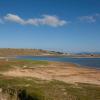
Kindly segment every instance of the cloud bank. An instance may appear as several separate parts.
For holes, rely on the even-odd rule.
[[[6,14],[8,15],[4,16],[4,20],[6,21],[13,22],[23,25],[32,25],[36,26],[41,25],[46,25],[54,27],[62,26],[69,23],[68,21],[62,20],[57,17],[58,16],[44,15],[40,18],[30,18],[26,20],[17,15],[11,14]]]

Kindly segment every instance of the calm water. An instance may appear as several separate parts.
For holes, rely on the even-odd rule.
[[[41,60],[54,61],[65,62],[69,62],[78,64],[83,66],[96,68],[100,68],[100,58],[76,58],[62,57],[51,57],[37,56],[18,56],[17,59],[24,59],[37,60]]]

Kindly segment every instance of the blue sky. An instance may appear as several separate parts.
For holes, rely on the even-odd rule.
[[[62,51],[71,52],[84,52],[86,51],[91,52],[100,51],[100,1],[98,0],[0,0],[0,48],[34,48],[45,49]]]

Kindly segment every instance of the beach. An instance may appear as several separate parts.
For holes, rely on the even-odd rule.
[[[49,62],[49,64],[45,65],[31,65],[31,68],[29,64],[29,67],[27,64],[21,67],[17,65],[16,67],[16,65],[12,66],[13,67],[8,70],[9,71],[0,72],[0,74],[4,76],[17,77],[31,77],[38,78],[44,80],[56,80],[63,81],[67,83],[85,83],[96,84],[100,85],[100,70],[95,69],[91,68],[87,68],[81,67],[77,65],[72,63],[68,63],[54,62]]]

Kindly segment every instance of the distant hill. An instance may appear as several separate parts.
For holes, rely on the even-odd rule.
[[[90,54],[88,55],[93,54],[100,54],[100,52],[82,52],[78,53],[75,54],[88,54],[86,55]]]
[[[0,48],[0,56],[12,56],[25,55],[30,55],[28,56],[33,55],[31,56],[40,55],[46,53],[48,53],[48,51],[39,49],[23,49],[9,48]]]
[[[1,57],[6,56],[57,56],[65,54],[64,53],[56,51],[51,51],[39,49],[23,49],[9,48],[0,48],[0,55]]]

